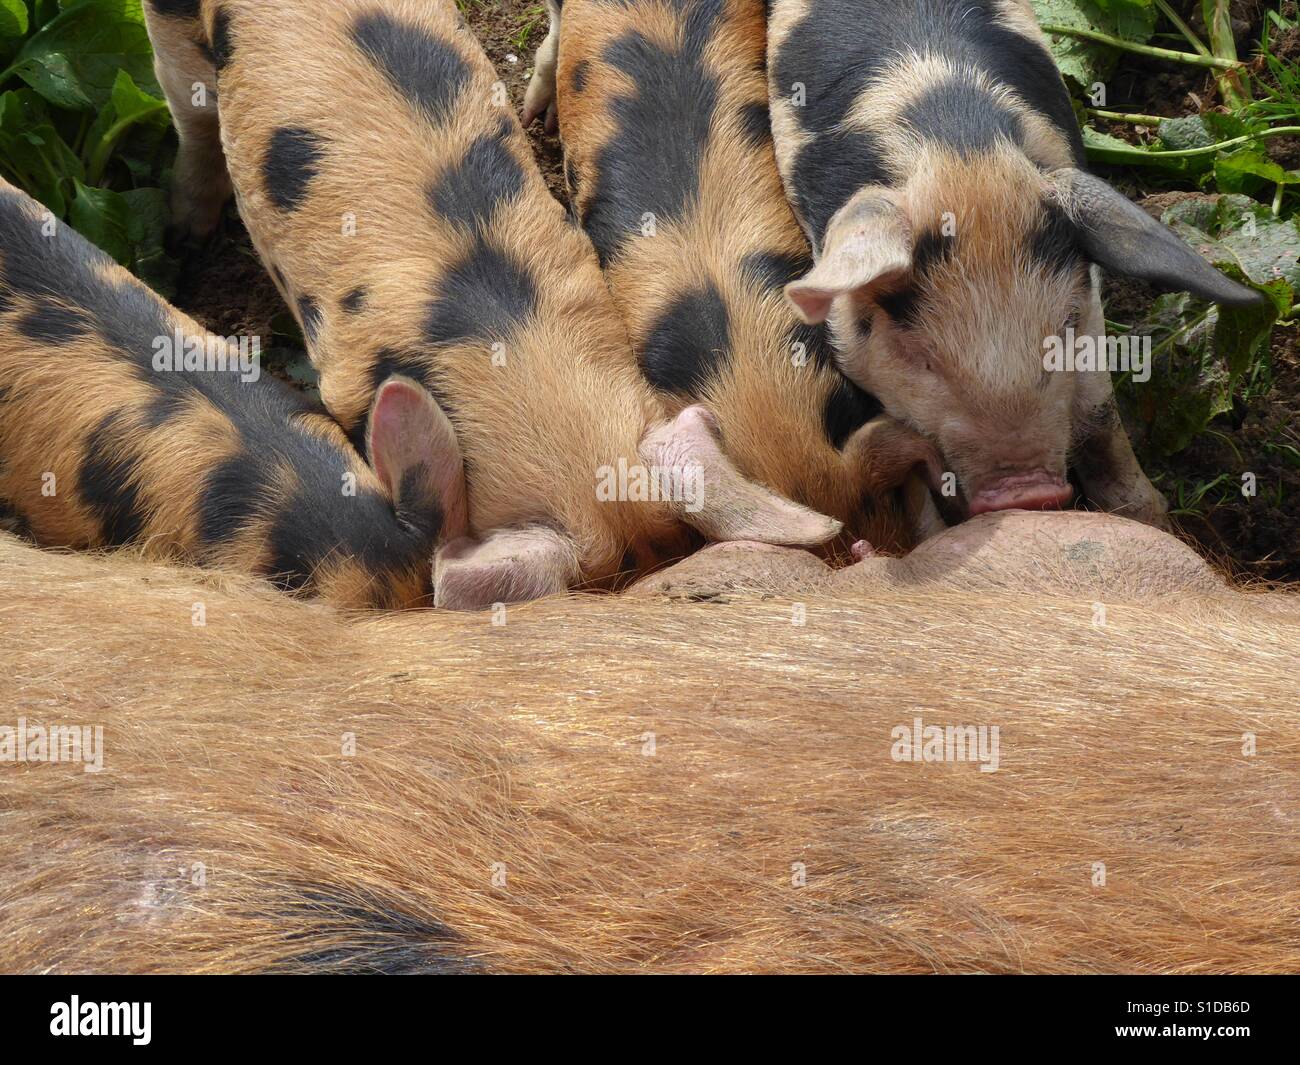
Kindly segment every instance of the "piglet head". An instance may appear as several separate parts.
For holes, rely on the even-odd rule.
[[[948,157],[921,168],[902,187],[865,186],[830,220],[813,270],[785,291],[805,322],[830,321],[845,374],[880,399],[888,412],[930,438],[940,450],[972,514],[1012,508],[1049,509],[1065,505],[1073,494],[1066,478],[1068,455],[1099,417],[1108,416],[1109,383],[1092,380],[1115,361],[1097,296],[1098,266],[1227,304],[1255,303],[1258,295],[1220,274],[1174,234],[1099,180],[1072,168],[1046,175],[1019,153],[1003,152],[972,159]]]

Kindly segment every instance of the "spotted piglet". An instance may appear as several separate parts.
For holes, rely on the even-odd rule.
[[[330,417],[274,378],[262,376],[251,346],[207,334],[26,195],[0,182],[0,501],[40,545],[82,548],[136,545],[150,554],[263,575],[290,590],[317,593],[344,607],[400,607],[429,601],[432,554],[440,536],[463,533],[465,504],[461,459],[451,426],[424,389],[398,374],[383,381],[365,425],[372,472]]]
[[[768,74],[776,151],[787,192],[813,245],[817,266],[786,289],[806,322],[830,321],[844,372],[882,400],[886,410],[935,441],[958,480],[969,512],[1061,506],[1072,498],[1066,464],[1070,459],[1089,498],[1100,506],[1156,525],[1165,522],[1166,503],[1142,472],[1116,413],[1108,363],[1128,369],[1116,342],[1107,345],[1099,291],[1100,268],[1233,306],[1257,301],[1254,293],[1217,272],[1171,232],[1085,169],[1084,149],[1068,95],[1027,0],[771,0]],[[1098,371],[1086,353],[1099,345],[1105,356]],[[1082,361],[1058,356],[1078,340]]]
[[[179,4],[155,2],[147,10],[161,78],[182,135],[177,214],[200,230],[215,219],[205,199],[225,184],[217,173],[203,186],[198,172],[220,165],[212,139],[218,127],[242,215],[257,247],[303,326],[328,409],[349,429],[359,428],[377,384],[396,372],[428,387],[454,425],[465,458],[471,537],[440,552],[434,591],[439,605],[473,608],[556,592],[580,583],[610,581],[622,572],[686,550],[685,521],[711,538],[819,544],[836,535],[839,524],[744,480],[720,452],[713,413],[694,405],[671,419],[639,371],[588,240],[548,192],[492,67],[449,0],[341,0],[331,3],[220,0]],[[219,123],[186,115],[218,98]]]
[[[553,6],[551,31],[538,54],[523,116],[530,121],[556,100],[574,210],[598,251],[643,372],[673,410],[701,402],[717,413],[726,450],[748,476],[845,523],[847,536],[902,550],[913,537],[892,497],[915,466],[939,465],[927,443],[880,412],[880,404],[844,379],[835,368],[823,327],[802,325],[783,297],[782,287],[811,268],[807,244],[787,204],[773,156],[764,74],[765,28],[762,0],[681,0],[673,5],[641,0],[612,5],[595,0],[568,0],[562,10]],[[558,80],[552,90],[545,81],[555,67],[546,57],[558,39]],[[930,497],[919,480],[922,508]]]

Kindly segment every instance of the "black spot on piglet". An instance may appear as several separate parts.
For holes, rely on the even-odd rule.
[[[150,7],[160,15],[178,18],[197,18],[200,10],[200,0],[149,0]]]
[[[276,208],[283,211],[293,211],[301,206],[306,197],[311,180],[317,175],[323,152],[323,140],[308,129],[294,127],[280,127],[272,133],[262,165],[262,174],[268,197]]]
[[[374,12],[361,15],[353,25],[352,35],[354,42],[367,59],[382,72],[394,89],[404,96],[433,122],[441,122],[470,78],[469,66],[453,47],[418,27],[404,23],[384,13]]]
[[[722,296],[715,286],[709,285],[678,297],[661,317],[652,330],[641,353],[642,369],[651,384],[664,391],[695,395],[728,356],[730,327],[728,312]]]
[[[794,254],[777,251],[761,251],[748,254],[742,261],[742,270],[748,279],[765,289],[782,288],[787,284],[802,277],[812,269],[813,263],[809,254]]]
[[[87,439],[85,454],[77,474],[77,488],[85,504],[99,521],[103,543],[110,546],[126,545],[139,538],[145,523],[137,473],[137,460],[128,448],[129,432],[121,421],[121,411],[115,411],[103,419]]]
[[[41,302],[17,322],[17,331],[25,338],[46,344],[65,344],[87,334],[91,326],[88,315],[80,309],[52,302]]]
[[[863,391],[845,379],[840,379],[827,398],[823,416],[825,433],[832,446],[840,450],[854,432],[883,411],[883,406],[875,397]]]
[[[770,113],[767,103],[755,102],[744,105],[740,114],[742,128],[746,143],[752,148],[761,148],[771,141],[771,130]]]
[[[220,72],[228,65],[232,56],[234,45],[231,30],[231,21],[229,13],[223,8],[219,8],[215,13],[211,38],[210,50],[215,67]]]
[[[322,315],[318,302],[312,296],[304,295],[297,300],[297,306],[306,341],[309,345],[314,344],[318,336]]]
[[[588,60],[584,59],[576,63],[573,69],[572,76],[572,84],[573,90],[577,93],[582,93],[586,87],[590,64]]]
[[[447,170],[429,191],[429,200],[435,212],[450,222],[469,230],[487,225],[496,207],[518,196],[523,186],[523,170],[509,150],[498,136],[486,135],[475,139],[458,162]]]
[[[437,297],[430,304],[424,327],[425,338],[432,344],[453,343],[466,340],[497,341],[504,340],[531,315],[536,304],[537,288],[531,273],[513,258],[498,248],[480,241],[439,280]]]

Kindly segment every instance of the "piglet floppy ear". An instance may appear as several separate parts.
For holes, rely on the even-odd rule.
[[[402,375],[392,375],[383,382],[374,398],[366,432],[367,453],[374,470],[389,495],[399,516],[422,517],[432,512],[441,517],[439,540],[447,540],[463,536],[467,528],[467,508],[463,458],[453,427],[441,407],[425,387]]]
[[[843,528],[840,522],[797,504],[745,478],[722,452],[717,437],[718,427],[715,416],[704,406],[692,406],[682,411],[674,421],[650,429],[639,447],[642,461],[690,489],[676,502],[681,519],[714,541],[744,540],[787,545],[816,545],[830,540]]]
[[[843,459],[855,482],[874,495],[883,495],[904,485],[914,471],[922,473],[927,484],[936,491],[941,490],[942,466],[938,452],[928,440],[894,418],[882,414],[869,421],[851,435],[843,448]]]
[[[1160,223],[1101,179],[1076,169],[1063,169],[1050,175],[1058,197],[1077,229],[1079,244],[1090,259],[1111,273],[1147,281],[1167,290],[1188,291],[1198,297],[1228,306],[1248,306],[1260,303],[1264,296],[1222,275],[1167,226]]]
[[[785,293],[802,320],[810,325],[824,322],[836,297],[865,289],[910,270],[913,258],[912,224],[891,191],[878,186],[867,186],[857,192],[830,220],[816,265],[806,276],[786,286]]]
[[[546,525],[529,525],[517,528],[495,530],[480,542],[465,538],[444,545],[435,555],[434,574],[435,606],[443,609],[470,610],[487,609],[495,604],[524,602],[565,591],[580,577],[576,544],[558,531]]]

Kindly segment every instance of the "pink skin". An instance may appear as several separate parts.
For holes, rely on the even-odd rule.
[[[1073,489],[1067,482],[1045,470],[1005,477],[980,491],[969,500],[968,516],[1006,510],[1052,510],[1059,509],[1069,504],[1073,496]]]
[[[1095,599],[1144,601],[1157,595],[1224,594],[1228,585],[1205,561],[1178,539],[1151,526],[1095,511],[1019,511],[989,512],[931,538],[902,559],[881,556],[864,540],[853,545],[854,565],[834,571],[806,551],[744,543],[717,544],[638,583],[630,594],[660,594],[699,599],[765,594],[789,596],[858,594],[886,588],[943,592],[948,588],[963,592],[1006,587],[1026,594],[1071,595]]]

